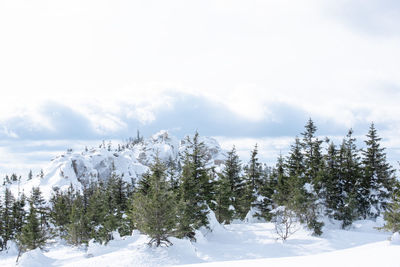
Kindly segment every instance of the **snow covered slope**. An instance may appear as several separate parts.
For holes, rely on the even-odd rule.
[[[66,190],[72,183],[75,188],[80,188],[82,184],[93,179],[106,180],[113,170],[127,182],[137,182],[141,175],[147,171],[149,166],[157,155],[165,162],[171,161],[176,164],[180,159],[180,154],[184,151],[188,144],[185,138],[181,140],[169,135],[168,131],[161,131],[149,138],[135,144],[124,145],[120,145],[110,149],[108,145],[104,145],[100,148],[94,148],[86,150],[82,152],[68,152],[58,156],[49,163],[43,170],[43,177],[37,176],[29,181],[22,181],[21,184],[14,184],[10,187],[15,194],[19,190],[24,190],[27,194],[33,186],[40,186],[45,198],[49,198],[54,186]],[[200,137],[200,141],[206,145],[206,152],[209,165],[220,166],[223,162],[225,155],[217,141],[209,137]]]
[[[26,253],[21,259],[19,266],[23,267],[44,266],[133,266],[138,267],[161,266],[190,266],[194,267],[237,266],[327,266],[396,267],[400,266],[399,258],[400,252],[400,243],[388,241],[390,234],[376,230],[375,226],[380,226],[382,222],[362,221],[357,221],[350,230],[342,230],[339,223],[327,221],[324,230],[324,234],[320,237],[312,237],[308,231],[301,229],[283,243],[277,240],[273,223],[247,223],[222,226],[216,222],[215,217],[211,212],[210,217],[212,232],[204,229],[196,233],[197,242],[192,244],[189,240],[171,239],[174,245],[170,247],[151,248],[146,245],[148,237],[136,231],[130,236],[122,237],[117,236],[105,246],[90,242],[88,249],[72,247],[58,242],[48,245],[46,253],[37,250]],[[16,250],[7,254],[0,253],[0,266],[15,266]]]

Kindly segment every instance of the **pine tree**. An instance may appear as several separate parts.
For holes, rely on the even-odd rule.
[[[87,244],[90,238],[89,233],[90,233],[89,222],[84,210],[83,197],[80,192],[75,192],[71,209],[70,217],[69,221],[71,222],[67,226],[67,239],[71,244],[76,245]]]
[[[324,223],[318,221],[319,213],[319,209],[315,192],[310,184],[312,181],[311,177],[312,169],[310,162],[314,162],[312,159],[313,155],[303,155],[302,150],[302,146],[307,152],[307,146],[300,142],[299,138],[296,137],[295,144],[291,146],[291,150],[286,164],[289,176],[288,183],[290,188],[288,197],[286,207],[295,212],[300,222],[306,223],[308,228],[312,230],[315,235],[323,234],[321,230]],[[311,143],[313,134],[316,129],[313,123],[310,127],[310,133],[303,139]],[[308,151],[312,154],[315,152],[311,147]]]
[[[149,180],[149,187],[146,193],[143,191],[139,191],[135,194],[133,204],[132,218],[137,228],[142,232],[150,236],[149,245],[155,244],[157,247],[161,245],[173,245],[168,239],[173,233],[176,227],[177,220],[176,217],[176,205],[174,196],[169,187],[169,185],[166,179],[166,166],[156,157],[155,163],[150,167],[151,173]]]
[[[28,181],[31,180],[32,180],[33,176],[32,170],[30,170],[28,174]]]
[[[245,179],[246,177],[248,185],[254,196],[258,190],[261,186],[262,184],[261,179],[262,181],[261,175],[262,177],[262,167],[260,161],[259,163],[258,154],[258,148],[257,143],[254,148],[251,152],[251,156],[249,162],[245,167],[244,170],[246,175]]]
[[[248,205],[245,204],[245,200],[246,186],[243,176],[241,174],[241,164],[238,154],[237,156],[236,148],[233,146],[232,150],[227,153],[227,158],[225,162],[225,166],[220,175],[226,180],[229,182],[230,187],[229,196],[232,200],[232,204],[234,209],[233,218],[244,219],[248,211]]]
[[[400,183],[398,182],[397,181],[392,194],[392,201],[388,206],[384,213],[384,219],[386,222],[383,228],[387,230],[394,232],[392,233],[399,232],[400,234]]]
[[[46,241],[46,234],[44,230],[40,226],[40,220],[37,215],[36,209],[31,201],[26,224],[23,227],[21,233],[18,237],[19,249],[23,252],[28,250],[32,250],[37,248],[41,248],[45,245]]]
[[[325,206],[325,214],[333,218],[340,219],[338,214],[339,208],[344,206],[343,199],[343,191],[342,189],[344,182],[342,178],[340,166],[341,166],[341,160],[340,162],[339,152],[333,142],[331,142],[328,147],[327,153],[325,156],[325,161],[326,163],[323,181],[324,185],[324,191],[322,192],[323,202]]]
[[[278,157],[276,166],[272,174],[272,179],[276,180],[276,186],[273,197],[274,202],[279,206],[283,206],[288,202],[288,198],[290,191],[289,178],[286,173],[285,166],[284,157],[280,154],[280,156]]]
[[[249,162],[244,168],[246,185],[245,198],[243,203],[244,205],[244,210],[246,210],[246,214],[248,212],[256,200],[261,186],[262,186],[262,166],[258,158],[258,148],[257,143],[254,148],[251,152],[251,156]]]
[[[6,246],[8,241],[14,239],[15,235],[14,223],[12,215],[13,213],[13,208],[15,200],[10,190],[6,187],[4,193],[3,207],[2,214],[2,229],[0,229],[1,233],[2,241],[3,245],[2,249],[5,249]]]
[[[372,122],[365,142],[367,146],[362,152],[363,157],[362,161],[363,167],[363,178],[361,187],[364,198],[362,210],[362,214],[364,218],[371,217],[375,218],[381,214],[381,212],[385,210],[389,202],[391,193],[394,187],[395,179],[393,175],[394,171],[387,161],[386,158],[385,148],[380,147],[381,138],[378,137],[374,124]]]
[[[270,221],[273,215],[271,212],[274,208],[274,199],[273,201],[275,191],[277,187],[278,179],[276,175],[274,170],[272,170],[266,166],[262,171],[261,177],[262,177],[261,181],[262,181],[258,194],[257,198],[253,205],[256,208],[255,217],[265,219],[266,221]]]
[[[363,200],[363,195],[360,189],[360,185],[362,180],[361,165],[358,150],[355,143],[356,139],[352,136],[354,130],[350,129],[346,137],[343,141],[340,152],[341,166],[340,166],[343,184],[342,195],[344,205],[340,208],[340,212],[339,219],[343,221],[342,227],[344,228],[350,225],[354,220],[358,218],[363,209],[364,205],[362,204]]]
[[[49,209],[48,208],[45,200],[42,195],[41,191],[39,187],[33,187],[31,193],[31,195],[29,199],[29,202],[34,206],[35,210],[39,216],[41,230],[45,230],[48,226]]]
[[[209,181],[209,177],[207,173],[206,164],[206,160],[205,147],[204,143],[199,141],[199,136],[196,131],[193,141],[189,138],[186,139],[188,145],[184,152],[179,196],[180,196],[178,217],[179,221],[178,226],[178,237],[187,237],[195,241],[195,230],[208,224],[207,213],[208,215],[207,202],[212,200],[212,195],[210,195],[212,185]]]
[[[26,197],[23,193],[21,194],[20,194],[18,198],[14,201],[13,206],[12,219],[13,217],[13,228],[16,235],[21,232],[23,225],[24,225],[26,212],[25,211]]]
[[[75,194],[72,184],[68,189],[66,193],[59,190],[59,188],[54,188],[52,196],[50,200],[51,207],[50,214],[50,220],[57,229],[56,230],[59,236],[63,237],[63,238],[67,236],[67,232],[71,217],[72,206],[74,199],[73,199]]]
[[[215,200],[216,204],[214,209],[217,220],[221,223],[229,224],[233,218],[233,193],[231,190],[231,185],[230,181],[227,176],[220,174],[219,179],[216,184],[216,189]]]

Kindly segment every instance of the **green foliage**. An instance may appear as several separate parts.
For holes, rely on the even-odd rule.
[[[176,227],[177,222],[176,217],[176,204],[174,196],[170,189],[170,185],[166,180],[166,166],[157,158],[155,162],[150,168],[151,172],[150,176],[148,176],[148,189],[145,191],[138,191],[134,196],[132,214],[131,213],[132,219],[137,229],[150,236],[149,246],[155,244],[156,246],[165,245],[171,245],[171,243],[168,239],[173,233]]]
[[[29,212],[26,224],[22,228],[20,235],[17,236],[20,251],[24,251],[31,250],[38,248],[42,248],[45,244],[47,239],[45,230],[41,228],[40,221],[37,214],[36,209],[32,203],[30,203],[30,207]]]
[[[207,201],[212,201],[212,185],[209,181],[209,177],[205,166],[206,160],[205,148],[204,143],[199,141],[199,136],[197,132],[191,141],[190,137],[186,140],[188,144],[183,156],[183,164],[180,184],[181,184],[179,195],[180,197],[178,205],[178,229],[177,233],[178,237],[187,237],[195,241],[195,233],[194,231],[202,226],[206,226],[208,222],[207,215]]]
[[[394,171],[391,166],[387,163],[385,149],[380,146],[381,138],[378,137],[374,124],[372,122],[365,143],[367,147],[362,152],[363,157],[362,161],[363,165],[363,178],[361,186],[363,201],[362,213],[364,218],[370,217],[374,218],[380,215],[386,208],[390,200],[391,193],[393,192],[394,184],[395,184]]]
[[[400,232],[400,185],[398,182],[394,193],[393,194],[393,201],[388,205],[387,209],[384,213],[384,218],[386,222],[384,226],[384,229],[394,232]]]

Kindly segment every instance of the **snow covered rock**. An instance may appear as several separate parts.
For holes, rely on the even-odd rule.
[[[40,186],[43,195],[46,199],[50,198],[54,187],[64,191],[72,184],[76,190],[82,189],[82,185],[97,180],[106,180],[113,173],[117,174],[125,181],[129,183],[136,183],[149,168],[157,155],[164,162],[168,164],[174,163],[176,167],[181,159],[180,155],[187,149],[188,143],[186,138],[180,140],[163,130],[146,139],[121,145],[117,145],[118,149],[113,148],[112,146],[103,144],[98,148],[86,149],[82,153],[69,151],[53,159],[43,170],[43,174],[35,177],[32,180],[23,182],[19,185],[12,185],[11,188],[15,195],[20,188],[29,193],[33,186]],[[221,167],[224,162],[225,154],[216,140],[209,137],[200,137],[200,142],[204,142],[206,148],[207,164],[209,166]]]

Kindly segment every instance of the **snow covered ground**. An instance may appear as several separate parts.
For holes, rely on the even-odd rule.
[[[324,233],[321,237],[312,237],[308,231],[301,229],[292,236],[284,243],[278,240],[277,241],[273,223],[245,223],[222,226],[212,220],[211,226],[212,232],[205,230],[197,232],[197,243],[192,243],[187,240],[171,239],[174,245],[167,248],[149,248],[145,243],[149,240],[146,236],[136,232],[127,237],[117,237],[106,246],[91,243],[87,249],[72,247],[58,242],[48,245],[46,253],[37,250],[26,253],[21,257],[18,266],[30,267],[43,266],[145,266],[196,266],[200,267],[223,266],[361,266],[378,266],[382,267],[391,266],[400,266],[400,241],[389,241],[390,234],[374,229],[381,224],[370,221],[356,221],[350,230],[341,230],[338,224],[327,222]],[[8,254],[0,253],[0,266],[15,266],[16,252],[11,250]]]

